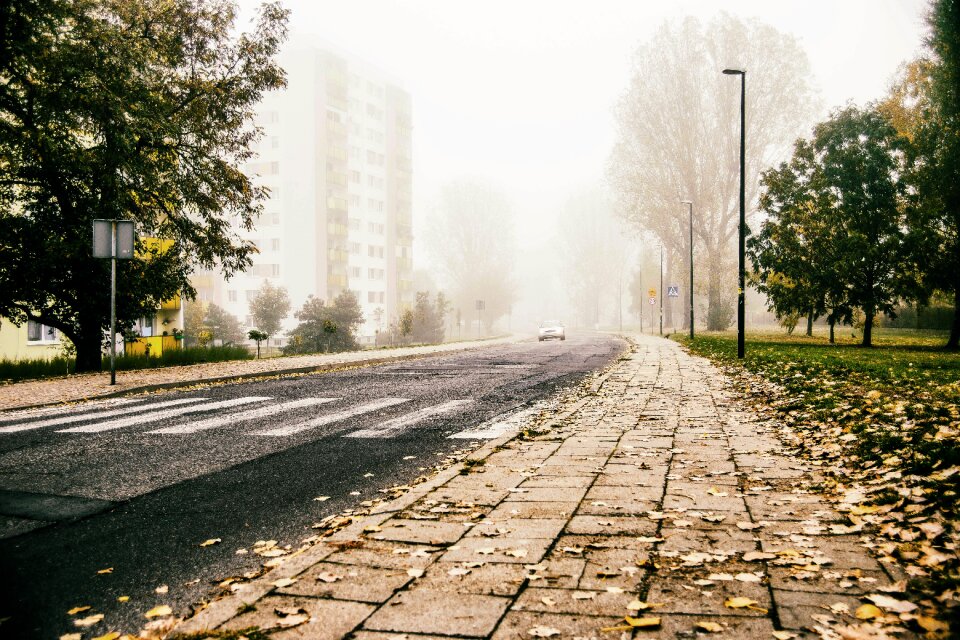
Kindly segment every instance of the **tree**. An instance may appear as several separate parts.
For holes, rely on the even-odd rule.
[[[416,293],[416,302],[412,311],[410,333],[413,342],[432,344],[443,342],[445,330],[445,319],[449,310],[449,306],[442,292],[436,294],[435,302],[431,302],[429,292],[421,291]]]
[[[254,298],[249,304],[250,312],[255,326],[269,337],[280,331],[283,322],[286,318],[290,309],[290,302],[287,290],[283,287],[274,286],[269,280],[265,280]]]
[[[934,0],[927,20],[931,29],[928,40],[929,58],[922,58],[905,67],[899,81],[882,107],[909,143],[906,147],[911,161],[910,181],[916,190],[911,216],[911,233],[908,240],[914,251],[913,265],[921,277],[923,286],[920,293],[924,299],[938,290],[951,294],[954,305],[954,317],[946,348],[960,349],[960,3],[955,0]]]
[[[863,346],[871,346],[873,321],[878,313],[893,314],[896,301],[911,294],[910,273],[904,271],[906,186],[901,178],[907,171],[902,139],[887,119],[875,109],[861,109],[851,106],[834,112],[828,120],[815,126],[812,141],[797,141],[792,161],[764,174],[761,204],[770,217],[750,244],[761,286],[781,319],[791,313],[818,314],[830,310],[831,327],[837,320],[852,321],[854,308],[863,310]]]
[[[491,186],[469,181],[449,183],[441,189],[438,206],[433,214],[427,239],[456,306],[462,309],[474,309],[476,300],[484,300],[485,308],[482,318],[489,332],[497,319],[509,313],[514,298],[513,263],[515,244],[509,206],[503,195]]]
[[[185,346],[195,346],[193,345],[205,346],[210,338],[206,336],[205,320],[207,315],[208,306],[204,301],[197,300],[184,303],[184,338]],[[206,338],[206,342],[203,342],[202,338]]]
[[[284,74],[272,59],[285,35],[287,14],[278,4],[263,5],[254,33],[234,36],[235,4],[218,0],[98,0],[11,2],[0,1],[0,286],[0,315],[19,325],[30,318],[56,328],[76,344],[78,371],[99,370],[105,329],[109,326],[109,261],[91,257],[92,219],[134,219],[141,236],[172,240],[172,246],[152,255],[143,242],[135,259],[119,263],[117,311],[121,327],[130,327],[135,318],[152,312],[161,302],[178,294],[195,295],[188,278],[195,268],[219,266],[228,275],[251,265],[252,244],[239,238],[234,228],[251,229],[268,190],[253,185],[241,170],[260,131],[253,125],[253,109],[264,92],[284,86]]]
[[[245,336],[241,323],[237,318],[216,304],[209,304],[204,322],[205,328],[209,331],[213,339],[217,339],[221,340],[222,344],[227,345],[239,342],[243,340]]]
[[[247,332],[247,338],[255,342],[257,347],[257,358],[260,359],[260,351],[261,343],[269,338],[269,335],[263,331],[253,329]]]
[[[616,106],[617,139],[607,170],[618,199],[617,211],[633,226],[653,232],[665,246],[668,265],[683,265],[667,279],[684,281],[689,245],[688,214],[680,199],[694,201],[695,276],[706,283],[709,329],[723,329],[731,317],[736,290],[736,243],[739,207],[740,84],[721,74],[723,68],[733,66],[747,69],[746,206],[749,215],[757,198],[758,173],[788,154],[789,145],[813,114],[810,74],[806,55],[795,39],[764,25],[743,22],[726,14],[705,25],[694,18],[665,23],[635,54],[629,87]],[[685,316],[689,317],[688,298],[684,297]]]
[[[300,324],[289,333],[291,340],[284,349],[285,353],[337,352],[357,349],[356,332],[363,321],[362,311],[356,296],[352,291],[346,290],[338,295],[329,306],[323,300],[310,296],[299,311],[295,312],[294,316]]]

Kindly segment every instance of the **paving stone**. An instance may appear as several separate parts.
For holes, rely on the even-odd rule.
[[[471,637],[484,637],[491,633],[511,601],[506,598],[491,596],[454,593],[423,589],[416,589],[399,593],[384,606],[377,610],[363,625],[366,630],[452,635]]]
[[[611,486],[605,486],[604,485],[591,487],[584,497],[584,502],[601,501],[613,502],[630,500],[635,501],[658,502],[663,496],[663,491],[662,487],[658,486],[649,487],[637,486],[630,488]]]
[[[612,593],[604,590],[590,590],[547,588],[531,588],[526,589],[511,607],[511,611],[535,611],[549,613],[559,613],[612,616],[625,616],[631,612],[625,606],[636,598],[636,594],[629,592]]]
[[[510,493],[504,500],[505,503],[519,502],[562,502],[578,501],[582,499],[587,490],[585,487],[569,487],[565,488],[531,488],[516,492]]]
[[[595,478],[592,476],[539,476],[529,477],[519,486],[522,488],[582,488],[590,486],[593,482]]]
[[[342,564],[359,565],[392,569],[422,568],[431,563],[445,549],[424,545],[416,545],[378,541],[363,541],[363,545],[359,547],[346,547],[327,556],[326,561]]]
[[[294,595],[378,603],[384,602],[392,596],[396,590],[403,587],[412,580],[404,569],[388,569],[359,565],[347,565],[325,562],[321,562],[312,566],[309,570],[298,576],[296,583],[278,590],[285,595]]]
[[[608,535],[631,536],[654,536],[657,529],[657,523],[645,517],[599,516],[574,516],[569,522],[564,533],[576,535]]]
[[[570,517],[578,506],[578,502],[512,502],[508,503],[503,502],[488,514],[489,518],[497,519],[516,518],[558,518],[562,519]]]
[[[394,518],[380,525],[382,531],[368,535],[371,539],[437,545],[454,543],[470,530],[461,523],[404,519],[400,518]]]
[[[310,617],[310,622],[295,627],[271,633],[271,638],[279,638],[283,640],[298,638],[326,640],[342,638],[369,616],[376,609],[373,605],[361,603],[288,596],[268,596],[255,603],[254,608],[231,619],[218,628],[224,630],[237,630],[253,627],[264,629],[278,628],[280,618],[275,609],[303,609]]]
[[[526,577],[530,572],[524,565],[488,562],[476,567],[477,562],[451,562],[441,561],[430,566],[423,577],[417,578],[417,588],[431,590],[465,594],[488,595],[511,597],[516,595],[527,581]]]
[[[488,539],[504,541],[506,539],[515,537],[534,538],[547,538],[552,540],[558,536],[567,522],[567,518],[511,518],[499,519],[489,518],[475,525],[469,532],[466,537],[484,537]]]
[[[773,597],[777,604],[777,611],[782,628],[796,630],[819,624],[812,616],[826,616],[834,620],[848,624],[857,621],[853,613],[863,602],[854,596],[791,591],[773,590]],[[828,609],[838,604],[846,606],[850,614],[836,613]]]
[[[881,587],[888,585],[890,581],[884,572],[855,569],[839,570],[825,567],[818,571],[810,571],[802,567],[786,567],[768,566],[771,587],[778,590],[859,595],[875,592]]]
[[[513,538],[498,539],[482,538],[464,538],[456,545],[448,549],[439,559],[444,562],[497,562],[523,564],[534,564],[544,557],[547,549],[552,543],[552,539],[535,539]]]
[[[718,563],[694,570],[676,571],[663,575],[658,575],[651,585],[647,597],[647,602],[663,604],[657,609],[657,613],[680,613],[725,616],[765,616],[771,607],[770,595],[766,585],[759,583],[748,583],[735,580],[729,581],[717,581],[711,586],[696,586],[694,580],[707,579],[710,574],[724,572],[724,563]],[[745,597],[756,601],[758,609],[724,607],[724,602],[730,597]]]
[[[435,500],[439,502],[454,503],[465,503],[480,506],[494,506],[500,503],[509,493],[506,489],[500,490],[493,490],[484,488],[470,489],[449,489],[442,487],[428,495],[426,499]]]
[[[633,635],[629,632],[605,632],[601,629],[615,626],[623,619],[612,616],[597,616],[550,614],[510,611],[504,618],[490,640],[517,640],[521,638],[531,638],[530,630],[536,627],[559,630],[559,635],[553,637],[561,640],[566,639],[579,638],[583,640],[627,640]]]

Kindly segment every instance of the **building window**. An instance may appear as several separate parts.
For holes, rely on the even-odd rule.
[[[361,222],[359,218],[349,218],[349,230],[359,231]]]
[[[350,242],[349,247],[349,251],[351,254],[358,255],[360,254],[361,244],[357,242]]]
[[[381,246],[369,245],[368,248],[368,257],[372,257],[383,258],[385,249]]]
[[[59,333],[55,328],[47,326],[33,320],[28,320],[27,325],[27,338],[29,342],[52,343],[59,341]]]
[[[228,290],[227,295],[228,293],[228,302],[236,302],[237,300],[237,291],[235,290]]]
[[[274,251],[279,251],[280,249],[280,239],[278,238],[273,238],[275,239],[271,239],[271,250]]]
[[[360,278],[361,276],[361,268],[359,267],[351,267],[350,269],[350,273],[351,277],[356,278]]]
[[[349,198],[350,200],[350,205],[355,207],[359,207],[360,205],[361,199],[359,195],[355,194],[350,194]]]
[[[143,317],[138,320],[137,327],[138,332],[141,337],[151,337],[154,335],[153,326],[153,319],[149,317]]]
[[[354,170],[350,170],[350,182],[359,184],[361,180],[361,172]]]

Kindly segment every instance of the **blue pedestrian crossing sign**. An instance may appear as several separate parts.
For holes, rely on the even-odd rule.
[[[668,297],[676,298],[679,297],[679,285],[672,285],[668,287]]]

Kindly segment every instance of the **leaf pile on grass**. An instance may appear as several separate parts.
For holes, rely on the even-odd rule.
[[[750,335],[746,360],[736,361],[736,336],[720,335],[699,336],[694,342],[676,337],[693,352],[713,360],[739,380],[748,398],[766,413],[771,413],[788,428],[782,430],[785,442],[817,467],[825,481],[819,489],[831,497],[853,525],[863,524],[875,537],[870,544],[882,562],[898,563],[908,577],[908,594],[920,604],[925,614],[951,620],[951,628],[960,630],[960,563],[957,556],[960,467],[960,354],[940,350],[934,346],[941,338],[899,332],[881,339],[882,348],[866,349],[851,345],[830,345],[818,338]]]

